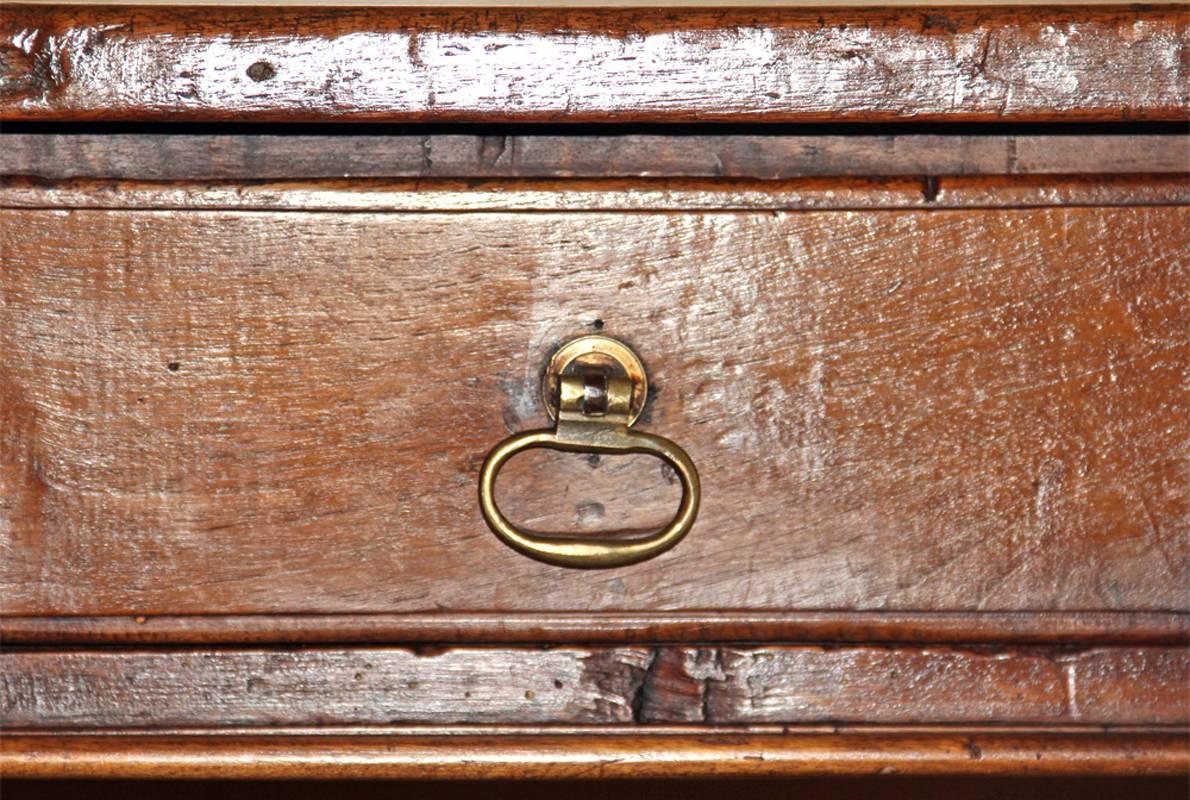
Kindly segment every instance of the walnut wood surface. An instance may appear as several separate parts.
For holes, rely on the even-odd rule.
[[[785,646],[755,649],[720,647],[497,649],[469,648],[423,653],[391,648],[308,650],[9,651],[0,657],[0,726],[45,729],[235,727],[274,727],[319,725],[504,724],[605,724],[693,723],[710,725],[848,723],[911,725],[915,724],[1186,725],[1190,718],[1184,694],[1190,675],[1190,651],[1183,647],[1105,648],[1067,652],[1039,648],[989,649]]]
[[[564,137],[492,122],[1187,120],[1186,7],[766,10],[137,9],[7,5],[0,20],[0,117],[19,121],[488,122],[488,129],[271,129],[27,125],[0,138],[0,634],[0,760],[5,776],[431,777],[1187,773],[1190,494],[1187,490],[1187,148],[1175,127],[1017,128],[750,129],[687,137],[592,127]],[[692,453],[704,476],[704,513],[686,543],[657,561],[603,573],[547,568],[500,547],[477,516],[474,477],[484,453],[509,432],[545,424],[536,387],[542,362],[561,339],[596,329],[626,338],[644,355],[656,393],[642,427],[673,437]],[[509,465],[499,496],[510,517],[542,530],[640,530],[664,523],[678,499],[673,477],[653,461],[534,453]],[[53,646],[137,641],[199,646],[53,650]]]
[[[395,133],[300,134],[276,128],[266,133],[189,133],[173,131],[150,133],[5,133],[0,140],[0,173],[53,179],[94,178],[143,181],[292,180],[312,178],[634,178],[691,177],[781,179],[815,176],[902,176],[1092,174],[1098,177],[1115,174],[1190,172],[1190,151],[1185,133],[1100,132],[1027,134],[904,133],[889,127],[886,133],[812,134],[779,133],[668,135],[613,132],[602,135]]]
[[[522,10],[518,9],[137,8],[6,4],[0,27],[0,114],[11,120],[271,120],[525,121],[1086,120],[1185,119],[1187,86],[1183,66],[1189,14],[1180,6],[881,9]]]
[[[0,364],[5,613],[18,615],[234,613],[889,610],[906,611],[1185,611],[1188,562],[1185,402],[1187,210],[1143,207],[1020,210],[714,213],[440,214],[11,210],[0,216],[0,245],[11,257],[1,277]],[[508,433],[545,424],[537,393],[540,366],[556,344],[597,322],[638,347],[658,391],[642,426],[671,437],[689,451],[702,472],[705,504],[695,530],[678,549],[652,562],[607,572],[577,572],[539,565],[498,544],[479,517],[474,480],[483,455]],[[512,461],[502,486],[506,511],[545,530],[639,528],[665,520],[675,504],[671,479],[653,463],[555,455]]]
[[[1184,774],[1188,761],[1187,737],[1177,733],[1105,735],[1032,733],[990,734],[973,731],[856,734],[752,735],[704,731],[683,735],[583,735],[339,737],[329,736],[6,736],[0,739],[0,763],[6,777],[358,778],[641,778],[836,775],[1109,775]]]

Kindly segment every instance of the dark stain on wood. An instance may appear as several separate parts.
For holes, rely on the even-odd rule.
[[[1190,172],[1190,163],[1184,133],[1103,132],[987,133],[972,134],[891,132],[882,134],[717,133],[702,126],[702,133],[679,136],[646,133],[568,134],[365,133],[325,134],[271,132],[203,133],[181,131],[150,133],[39,133],[4,133],[0,150],[0,173],[53,179],[84,178],[168,181],[411,178],[736,178],[772,180],[817,176],[1094,175]]]

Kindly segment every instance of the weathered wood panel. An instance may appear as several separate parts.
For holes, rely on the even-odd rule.
[[[82,729],[100,727],[173,728],[480,723],[550,724],[699,723],[725,725],[762,723],[805,724],[832,722],[916,724],[1185,725],[1190,719],[1184,693],[1190,677],[1190,652],[1183,648],[1116,648],[1064,653],[1038,649],[973,651],[949,648],[779,647],[755,649],[754,648],[454,649],[425,655],[402,649],[141,651],[13,651],[0,656],[0,725],[15,727]]]
[[[0,244],[8,259],[0,280],[0,446],[5,612],[25,615],[304,612],[807,610],[1185,610],[1188,567],[1185,367],[1188,349],[1185,256],[1190,228],[1185,208],[1081,208],[1019,211],[627,214],[421,214],[226,212],[6,211],[0,219]],[[678,549],[652,562],[608,572],[574,572],[534,563],[503,547],[484,527],[475,498],[478,463],[507,432],[543,425],[538,369],[557,342],[596,325],[635,344],[658,392],[643,423],[684,445],[702,471],[705,503],[695,530]],[[510,463],[502,501],[510,515],[549,530],[647,527],[672,513],[674,487],[653,462],[549,456]]]
[[[347,178],[641,178],[684,177],[778,179],[821,176],[900,176],[1190,173],[1190,151],[1185,131],[1156,134],[1137,133],[960,134],[866,133],[801,135],[784,133],[673,135],[627,133],[600,135],[344,133],[302,134],[275,128],[271,133],[5,133],[0,141],[0,173],[58,180],[76,178],[167,181],[340,179]]]
[[[541,121],[1070,120],[1185,119],[1187,86],[1183,67],[1188,15],[1181,6],[1032,8],[874,9],[540,10],[84,7],[7,4],[0,28],[3,72],[0,111],[7,119],[76,120],[260,120]]]
[[[640,719],[647,721],[720,723],[859,722],[881,723],[1034,722],[1083,722],[1119,724],[1187,724],[1190,708],[1185,701],[1185,688],[1190,682],[1190,652],[1183,648],[1144,648],[1064,653],[1041,650],[1001,651],[852,647],[738,649],[734,648],[663,648],[651,664],[642,692]]]
[[[273,650],[9,652],[0,657],[0,725],[46,728],[211,726],[215,727],[411,723],[623,723],[633,721],[633,702],[652,654],[645,648],[622,648],[603,650],[506,650],[458,649],[426,654],[401,649],[313,650],[279,651]]]

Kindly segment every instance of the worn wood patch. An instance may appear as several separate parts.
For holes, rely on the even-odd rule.
[[[59,728],[84,727],[252,726],[416,723],[624,723],[633,720],[633,704],[652,654],[645,648],[619,648],[604,650],[510,650],[458,649],[426,654],[397,649],[274,651],[265,650],[46,652],[10,652],[0,657],[2,725]]]
[[[26,615],[101,614],[782,610],[1185,610],[1188,567],[1185,374],[1187,212],[1183,207],[1006,211],[600,214],[426,214],[13,210],[0,216],[0,245],[12,258],[0,276],[0,494],[5,612]],[[476,503],[476,474],[484,454],[511,431],[540,426],[539,369],[557,342],[598,326],[635,344],[658,392],[642,425],[679,441],[701,468],[705,495],[700,521],[682,546],[652,562],[607,572],[577,572],[539,565],[503,547],[485,528]],[[501,486],[507,513],[546,530],[636,529],[663,521],[676,503],[671,479],[653,463],[559,455],[513,461]]]
[[[527,121],[1086,120],[1185,119],[1187,85],[1183,68],[1188,14],[1179,6],[904,9],[720,9],[674,10],[238,8],[82,7],[8,4],[0,28],[0,112],[9,120],[272,120]]]
[[[944,649],[816,648],[777,647],[762,649],[707,648],[664,648],[650,665],[639,716],[647,721],[731,723],[818,721],[893,723],[962,722],[1088,722],[1122,724],[1185,724],[1190,717],[1183,690],[1190,680],[1190,654],[1183,648],[1150,648],[1063,653],[1040,650],[1011,652]]]
[[[480,723],[526,724],[773,723],[1019,724],[1184,725],[1190,719],[1183,693],[1190,675],[1190,653],[1184,648],[1114,648],[1065,653],[1041,649],[985,650],[862,647],[527,649],[458,649],[422,654],[400,649],[143,651],[10,651],[0,657],[0,723],[8,727],[60,728],[131,727],[137,728]]]

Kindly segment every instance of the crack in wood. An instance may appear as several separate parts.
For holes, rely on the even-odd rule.
[[[629,703],[632,713],[632,720],[636,725],[645,722],[645,713],[646,705],[654,689],[655,672],[658,662],[661,648],[654,647],[649,650],[648,659],[641,673],[640,681],[634,689]]]

